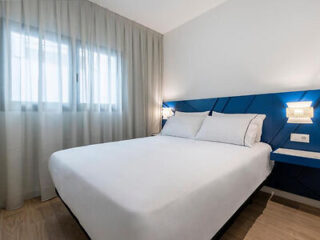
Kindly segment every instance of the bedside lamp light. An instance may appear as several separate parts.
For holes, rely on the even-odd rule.
[[[174,115],[173,109],[169,107],[166,107],[162,108],[162,116],[164,120],[165,120]]]
[[[310,101],[305,101],[303,102],[291,102],[287,103],[286,114],[286,115],[288,119],[288,123],[308,124],[309,124],[313,123],[311,119],[314,115],[314,111],[313,107],[311,107],[312,102]]]

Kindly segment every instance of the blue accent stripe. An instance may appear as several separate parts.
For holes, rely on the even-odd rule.
[[[221,111],[223,114],[225,110],[229,103],[231,99],[231,97],[229,97],[225,103],[224,107],[223,107]]]

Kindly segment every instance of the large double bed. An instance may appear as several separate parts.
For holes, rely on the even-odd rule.
[[[212,238],[257,188],[265,181],[272,169],[270,158],[271,149],[269,145],[261,142],[249,147],[217,142],[203,141],[186,138],[167,136],[156,136],[145,138],[87,146],[60,151],[52,155],[49,164],[49,168],[57,191],[66,204],[92,239],[102,240],[208,240]]]

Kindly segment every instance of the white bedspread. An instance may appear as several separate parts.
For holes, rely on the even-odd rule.
[[[251,148],[235,145],[164,136],[151,137],[118,142],[93,145],[56,152],[51,156],[49,167],[54,183],[63,200],[70,208],[92,239],[99,240],[210,240],[223,225],[265,179],[271,171],[272,165],[269,159],[271,149],[268,144],[260,143]]]

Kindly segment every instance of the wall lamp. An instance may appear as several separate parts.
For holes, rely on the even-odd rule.
[[[313,123],[311,118],[315,117],[314,116],[314,111],[313,107],[311,107],[312,102],[310,101],[304,101],[300,102],[291,102],[287,103],[286,114],[286,115],[288,119],[287,123],[309,124],[311,124]]]
[[[174,115],[173,109],[169,107],[166,107],[162,108],[162,116],[164,120],[165,120]]]

